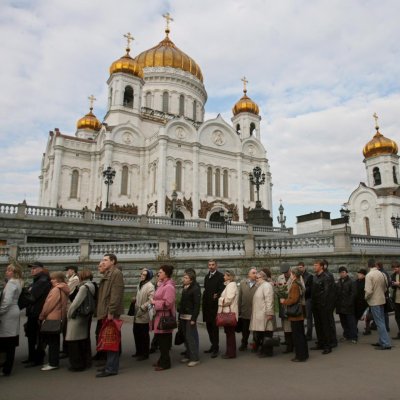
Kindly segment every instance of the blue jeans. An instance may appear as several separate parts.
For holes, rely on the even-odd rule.
[[[199,361],[199,337],[197,328],[197,324],[191,325],[191,320],[179,320],[183,325],[183,330],[185,338],[185,345],[188,357],[190,361]]]
[[[378,305],[376,306],[370,306],[371,311],[378,331],[379,339],[378,341],[381,346],[385,348],[390,347],[392,346],[390,337],[389,336],[387,331],[385,322],[384,305]]]
[[[107,357],[105,369],[106,372],[114,374],[117,374],[119,369],[119,355],[120,357],[119,351],[116,352],[106,351]]]

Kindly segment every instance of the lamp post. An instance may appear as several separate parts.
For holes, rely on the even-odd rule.
[[[228,225],[232,225],[231,224],[233,218],[233,214],[232,210],[228,210],[228,211],[226,214],[224,210],[221,210],[220,213],[221,220],[222,218],[223,220],[222,224],[223,222],[225,225],[225,235],[227,238],[228,232]]]
[[[400,218],[399,216],[395,217],[393,216],[392,215],[391,220],[392,225],[396,231],[396,238],[398,239],[399,235],[398,237],[398,230],[400,227]]]
[[[178,195],[175,188],[174,189],[171,195],[172,203],[172,219],[176,219],[176,207],[177,199]]]
[[[256,208],[261,208],[261,203],[259,199],[259,187],[265,183],[265,173],[262,173],[261,169],[258,165],[253,169],[253,173],[249,173],[249,177],[251,184],[255,186],[256,188],[257,195]]]
[[[286,216],[284,216],[284,208],[282,204],[282,200],[280,200],[279,214],[280,214],[277,218],[278,223],[281,225],[281,229],[285,229],[286,228],[285,224],[286,220]]]
[[[342,217],[345,223],[345,230],[347,233],[347,225],[349,221],[350,210],[346,209],[348,208],[344,206],[340,209],[341,218]]]
[[[107,186],[106,209],[105,207],[105,210],[108,210],[109,204],[109,191],[110,185],[114,184],[113,183],[113,180],[116,174],[116,171],[114,170],[109,166],[107,169],[102,172],[104,179],[105,179],[104,182]]]

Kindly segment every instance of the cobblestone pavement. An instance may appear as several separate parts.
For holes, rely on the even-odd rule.
[[[27,345],[25,336],[20,337],[21,344],[18,348],[13,373],[10,377],[0,377],[0,400],[76,400],[87,399],[150,400],[239,399],[243,400],[258,399],[282,400],[299,399],[337,400],[341,399],[364,400],[372,399],[387,400],[398,398],[398,384],[400,352],[400,341],[393,341],[395,347],[388,351],[375,351],[371,344],[377,341],[376,331],[369,336],[360,336],[359,344],[341,343],[331,354],[322,355],[320,351],[310,351],[310,359],[304,363],[294,363],[289,361],[294,355],[282,354],[282,349],[278,349],[274,357],[261,359],[249,351],[239,352],[236,359],[225,360],[220,358],[212,359],[202,351],[209,346],[206,330],[203,325],[199,326],[201,354],[201,362],[197,367],[189,368],[180,362],[182,346],[174,347],[172,351],[172,369],[156,373],[151,365],[156,361],[157,354],[153,354],[148,361],[137,362],[131,356],[133,349],[132,322],[128,318],[123,326],[123,354],[121,358],[119,375],[101,379],[95,378],[96,368],[76,373],[68,371],[68,360],[61,360],[60,370],[42,371],[38,368],[24,369],[21,361],[26,357]],[[390,316],[392,337],[397,333],[393,316]],[[225,350],[225,336],[221,330],[220,335],[221,350]],[[342,332],[338,324],[338,336]],[[236,340],[239,346],[239,333]]]

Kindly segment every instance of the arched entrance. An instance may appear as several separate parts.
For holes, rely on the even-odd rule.
[[[210,222],[217,222],[221,223],[225,222],[224,218],[221,216],[219,211],[217,212],[213,212],[210,216]]]

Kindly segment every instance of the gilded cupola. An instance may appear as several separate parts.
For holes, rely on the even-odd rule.
[[[170,40],[169,35],[170,31],[169,27],[169,23],[173,19],[167,14],[163,14],[167,21],[167,26],[165,30],[166,36],[159,44],[141,53],[137,56],[135,58],[140,67],[144,68],[149,67],[169,67],[179,69],[188,72],[198,78],[203,83],[203,76],[199,66],[192,58],[176,47],[174,43]]]
[[[379,132],[379,127],[377,123],[378,117],[375,112],[374,116],[376,124],[375,125],[376,133],[372,139],[364,146],[363,150],[363,154],[366,159],[372,157],[381,155],[394,154],[398,154],[398,147],[396,143],[392,140],[386,137]]]
[[[89,113],[88,113],[77,121],[77,129],[82,129],[98,131],[100,130],[102,125],[101,123],[96,117],[93,113],[93,102],[96,100],[92,94],[88,99],[89,99],[90,103],[90,109]]]
[[[243,92],[244,93],[242,97],[234,106],[232,110],[234,116],[242,112],[248,112],[257,115],[259,115],[259,108],[257,104],[247,96],[247,89],[246,85],[248,82],[245,77],[242,80],[244,85]]]
[[[134,39],[129,32],[125,36],[128,42],[126,50],[126,54],[117,60],[112,63],[109,70],[111,75],[115,73],[124,73],[133,75],[143,79],[143,75],[144,76],[142,67],[137,61],[130,56],[130,42]]]

